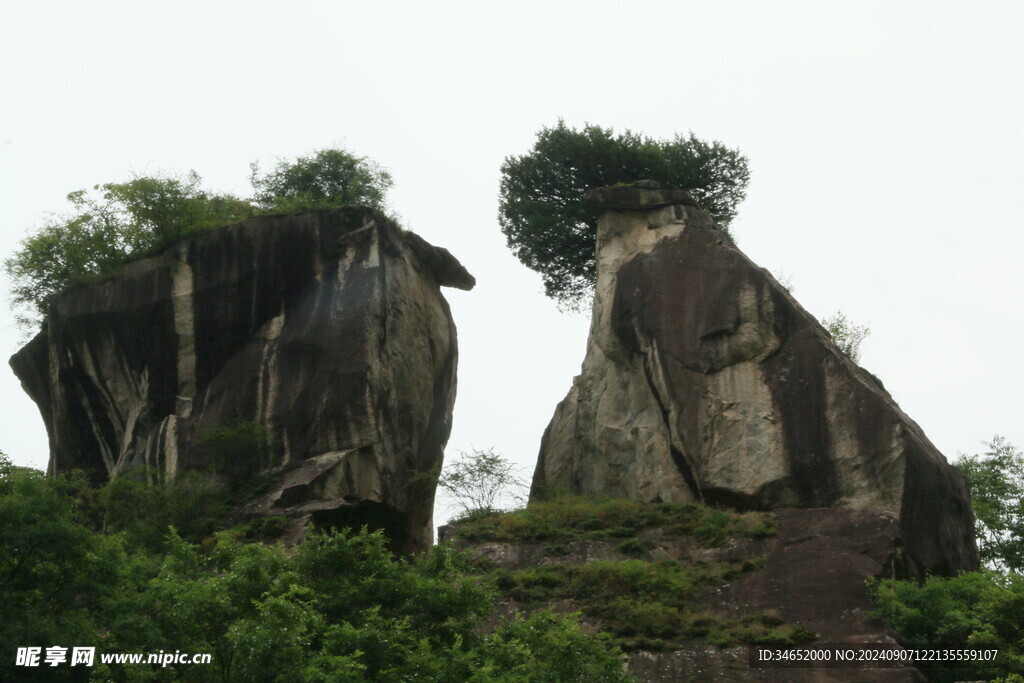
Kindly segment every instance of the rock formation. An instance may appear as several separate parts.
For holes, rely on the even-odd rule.
[[[832,342],[828,333],[767,271],[756,266],[734,246],[685,192],[643,182],[633,186],[595,189],[586,200],[599,217],[596,291],[587,353],[581,372],[545,431],[531,496],[542,496],[558,491],[656,501],[699,500],[743,509],[854,508],[886,515],[897,521],[893,542],[911,576],[928,571],[947,573],[977,567],[971,509],[964,481],[874,377],[849,360]]]
[[[271,492],[253,505],[255,510],[330,523],[366,523],[387,528],[397,548],[410,551],[430,545],[434,488],[419,475],[439,467],[450,431],[456,379],[456,330],[439,286],[471,289],[475,281],[448,251],[430,245],[371,209],[348,207],[302,214],[261,217],[197,235],[152,258],[130,263],[108,280],[70,290],[57,298],[42,332],[10,360],[13,369],[39,407],[49,434],[52,473],[81,467],[98,482],[133,470],[172,478],[181,469],[210,470],[229,477],[272,472]],[[236,442],[231,449],[216,448],[208,435],[219,433]],[[250,449],[238,447],[247,435]]]

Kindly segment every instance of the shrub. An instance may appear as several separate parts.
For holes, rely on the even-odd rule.
[[[502,455],[490,448],[485,450],[474,450],[469,453],[459,452],[459,459],[446,464],[437,481],[437,485],[457,506],[460,518],[464,520],[476,519],[499,511],[502,502],[518,502],[522,500],[520,492],[525,489],[525,484],[517,473],[515,465]]]
[[[979,554],[982,561],[992,567],[1006,571],[1024,572],[1024,453],[997,434],[988,445],[988,452],[962,457],[956,465],[966,478],[970,489]]]
[[[869,327],[854,324],[840,311],[833,316],[822,321],[822,325],[827,329],[838,349],[855,363],[859,363],[861,356],[861,346],[863,342],[870,333]]]
[[[1002,575],[989,571],[964,573],[955,577],[930,577],[920,584],[910,581],[886,580],[870,582],[869,590],[877,605],[873,615],[884,620],[899,636],[902,643],[915,648],[940,647],[981,647],[998,649],[999,655],[995,663],[948,669],[939,664],[928,670],[936,679],[942,681],[985,679],[999,675],[1024,675],[1024,590],[1024,576],[1017,574]]]
[[[243,421],[208,427],[200,433],[200,438],[212,461],[212,470],[226,480],[231,491],[236,493],[244,489],[251,489],[261,484],[257,473],[270,467],[274,464],[272,455],[274,442],[263,425],[249,421]]]

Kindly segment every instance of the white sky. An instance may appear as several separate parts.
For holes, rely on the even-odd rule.
[[[538,129],[562,117],[573,126],[587,122],[664,137],[687,131],[737,147],[750,158],[753,180],[733,228],[741,248],[759,264],[790,277],[798,300],[821,318],[840,310],[871,329],[862,360],[947,456],[977,452],[996,433],[1024,447],[1024,361],[1024,279],[1018,266],[1024,249],[1020,200],[1024,193],[1024,4],[1018,0],[977,2],[920,1],[848,2],[394,2],[20,2],[0,0],[0,253],[6,257],[47,211],[64,211],[67,192],[143,172],[196,170],[212,188],[246,195],[249,161],[290,157],[337,143],[377,160],[394,173],[393,207],[413,230],[453,252],[480,281],[472,293],[446,290],[460,333],[459,395],[449,450],[494,447],[532,473],[541,433],[581,365],[588,316],[562,314],[542,294],[540,279],[512,258],[496,223],[499,168],[504,156],[527,152]],[[44,467],[48,451],[42,420],[8,368],[0,369],[0,447],[18,463]],[[0,312],[0,350],[9,356],[21,343],[12,319]]]

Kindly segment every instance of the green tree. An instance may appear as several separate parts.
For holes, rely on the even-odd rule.
[[[965,646],[999,650],[995,662],[979,662],[973,665],[964,664],[948,669],[943,662],[935,662],[928,671],[936,681],[990,680],[996,676],[1024,675],[1024,620],[1020,619],[1024,605],[1024,577],[1018,574],[1002,575],[989,571],[963,573],[955,577],[929,577],[923,582],[892,580],[873,581],[868,586],[877,607],[872,615],[882,619],[899,634],[901,643],[914,648]]]
[[[616,136],[613,130],[587,124],[582,131],[572,128],[560,120],[556,126],[540,130],[532,150],[525,155],[506,157],[501,172],[499,223],[514,254],[528,267],[542,274],[546,293],[565,307],[578,307],[592,289],[595,279],[596,218],[582,206],[583,193],[592,188],[649,179],[690,190],[696,199],[726,233],[750,178],[746,157],[718,142],[705,142],[692,135],[676,135],[672,140],[657,140],[627,131]]]
[[[12,284],[12,302],[19,324],[29,331],[44,319],[55,296],[76,283],[107,275],[128,261],[150,255],[195,232],[250,217],[259,213],[295,211],[359,204],[383,210],[386,191],[393,185],[390,175],[369,158],[355,156],[342,149],[327,149],[279,163],[269,172],[262,175],[254,162],[251,179],[255,195],[245,199],[204,189],[198,174],[139,176],[125,183],[108,183],[66,195],[72,209],[70,213],[51,216],[23,240],[18,251],[4,263]]]
[[[984,453],[961,457],[956,465],[967,479],[971,494],[972,505],[975,513],[976,535],[980,557],[983,562],[1003,571],[1024,572],[1024,453],[997,434],[987,446],[989,450]]]
[[[356,204],[384,210],[386,192],[394,185],[391,175],[370,158],[356,156],[342,148],[320,150],[290,161],[280,161],[268,173],[261,173],[256,162],[252,162],[250,181],[254,189],[253,202],[266,211],[288,211]]]
[[[44,318],[54,296],[79,281],[108,273],[129,260],[147,255],[195,231],[248,217],[254,212],[249,202],[224,194],[216,194],[203,189],[199,175],[192,172],[185,176],[139,176],[125,183],[108,183],[66,195],[73,211],[69,214],[52,216],[39,228],[23,240],[19,250],[5,262],[5,269],[12,282],[12,303],[23,326],[32,327]]]
[[[517,473],[515,465],[502,455],[491,448],[484,450],[474,450],[469,453],[459,452],[459,458],[447,464],[441,472],[437,485],[457,505],[459,517],[465,517],[491,513],[499,511],[503,500],[517,502],[521,500],[520,492],[525,489],[525,484]]]
[[[6,455],[0,454],[0,680],[20,680],[15,665],[16,647],[97,643],[102,633],[97,616],[108,598],[117,592],[125,559],[120,537],[96,534],[76,522],[74,506],[61,489],[60,484],[39,471],[13,466]],[[52,681],[73,678],[66,669],[53,674]]]
[[[835,315],[822,321],[822,325],[828,330],[836,346],[855,363],[859,363],[861,356],[861,346],[863,342],[870,333],[869,327],[854,324],[842,311],[838,311]]]

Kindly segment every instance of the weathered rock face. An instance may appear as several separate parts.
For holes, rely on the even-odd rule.
[[[894,542],[903,544],[910,573],[955,571],[977,567],[971,508],[964,481],[874,377],[853,363],[833,345],[828,333],[767,273],[735,248],[684,192],[647,186],[596,189],[587,200],[600,217],[597,249],[598,277],[588,348],[582,371],[545,432],[533,484],[534,497],[560,490],[649,501],[700,501],[758,509],[846,507],[884,513],[899,521]]]
[[[98,482],[141,467],[171,478],[181,469],[211,469],[231,477],[273,471],[277,485],[253,509],[336,522],[354,521],[388,527],[398,548],[411,551],[431,543],[434,485],[422,485],[416,475],[439,467],[450,430],[456,378],[456,330],[439,286],[473,287],[474,280],[449,253],[401,230],[381,214],[365,208],[351,207],[303,214],[262,217],[201,234],[153,258],[132,263],[110,280],[69,291],[57,299],[43,331],[11,359],[11,366],[41,410],[49,435],[52,473],[81,467]],[[209,434],[216,430],[266,434],[251,451],[211,448]]]

